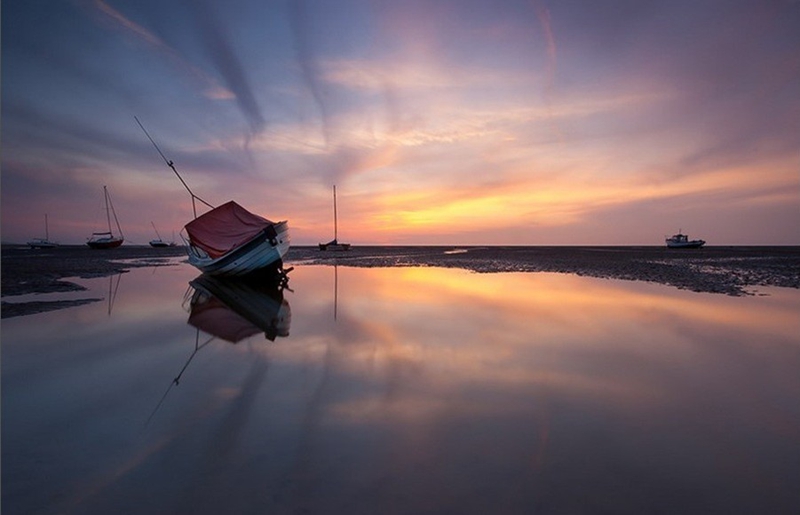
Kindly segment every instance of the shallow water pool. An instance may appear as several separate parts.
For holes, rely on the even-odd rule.
[[[697,513],[799,513],[800,502],[800,290],[762,288],[763,296],[741,297],[694,293],[652,284],[543,273],[480,274],[445,268],[358,268],[298,264],[290,275],[290,291],[259,284],[193,283],[198,273],[187,265],[132,270],[119,276],[81,281],[100,302],[2,321],[2,506],[5,513]]]

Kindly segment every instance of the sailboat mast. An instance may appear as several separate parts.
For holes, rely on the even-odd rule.
[[[151,221],[151,225],[152,225],[156,233],[159,240],[161,240],[160,234],[159,234],[155,225],[154,226],[154,222]]]
[[[334,241],[338,241],[338,224],[337,216],[336,193],[336,188],[334,184],[333,189],[334,211]]]
[[[46,236],[46,240],[49,241],[49,235],[48,220],[48,216],[49,215],[45,214],[45,220]]]
[[[113,203],[111,202],[110,195],[107,190],[107,186],[104,186],[107,216],[108,221],[109,233],[111,233],[110,215],[109,210],[110,205],[110,210],[114,217],[115,223],[118,229],[119,235],[122,238],[124,238],[116,213],[113,207]]]
[[[104,184],[103,189],[104,187],[104,189],[105,211],[106,209],[107,220],[108,230],[110,234],[111,232],[110,216],[109,207],[109,200],[108,195],[107,188]]]

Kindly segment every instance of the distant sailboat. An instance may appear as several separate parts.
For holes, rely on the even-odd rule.
[[[150,246],[155,248],[159,248],[175,246],[175,242],[167,242],[163,241],[159,234],[154,222],[151,221],[151,225],[152,225],[157,235],[157,239],[154,239],[149,242]]]
[[[39,248],[46,249],[58,247],[58,243],[49,240],[48,216],[49,215],[45,214],[45,238],[34,238],[27,242],[31,248]]]
[[[114,209],[106,186],[103,186],[107,217],[108,231],[92,233],[92,236],[87,240],[87,245],[94,249],[109,249],[118,247],[124,242],[124,237]],[[116,225],[119,235],[115,237],[111,227],[111,214],[113,214]]]
[[[338,242],[338,222],[336,198],[336,188],[334,184],[333,189],[334,220],[334,239],[326,243],[319,243],[319,250],[324,251],[330,250],[333,251],[345,251],[350,250],[351,245],[348,243],[342,243]]]

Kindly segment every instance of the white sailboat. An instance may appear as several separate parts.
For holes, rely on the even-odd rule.
[[[334,184],[333,189],[334,222],[334,239],[326,243],[319,243],[319,251],[346,251],[350,250],[351,244],[347,243],[340,243],[338,240],[338,222],[336,198],[336,187]]]
[[[49,215],[45,214],[45,238],[34,238],[26,243],[32,248],[36,248],[47,249],[58,247],[58,243],[49,240],[48,216]]]
[[[157,239],[154,239],[149,242],[150,246],[157,248],[161,248],[175,246],[175,241],[169,242],[163,241],[154,223],[151,220],[151,225],[152,225],[157,235]]]

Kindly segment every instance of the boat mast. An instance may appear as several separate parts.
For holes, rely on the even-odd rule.
[[[112,234],[111,231],[110,217],[109,206],[109,200],[108,195],[107,188],[104,184],[103,189],[104,187],[104,195],[105,207],[107,218],[107,222],[108,230],[109,234]]]
[[[336,193],[336,187],[334,184],[333,189],[334,211],[334,241],[338,241],[338,223],[337,216]]]
[[[108,221],[109,233],[111,233],[111,228],[109,210],[109,205],[112,214],[113,214],[120,238],[124,238],[120,225],[109,194],[105,185],[104,186],[104,190],[106,205],[107,217]]]
[[[45,220],[46,236],[45,240],[49,241],[49,237],[48,220],[48,216],[49,215],[45,214]]]
[[[160,242],[161,240],[161,239],[160,235],[157,230],[156,225],[155,227],[154,222],[151,221],[151,225],[152,225],[156,233],[159,240]]]

